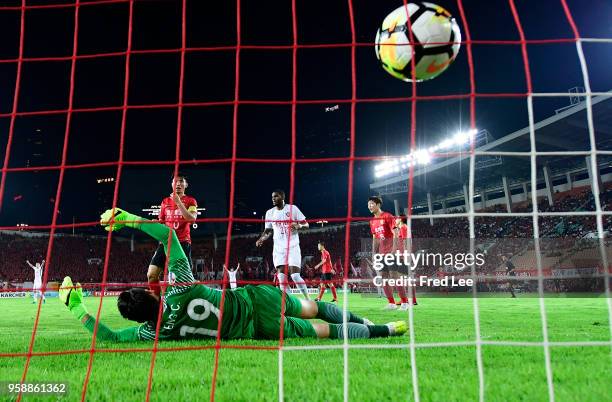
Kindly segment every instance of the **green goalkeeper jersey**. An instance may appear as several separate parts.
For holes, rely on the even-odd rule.
[[[196,285],[191,269],[180,244],[176,241],[176,247],[181,252],[174,254],[171,246],[171,256],[168,266],[168,287],[163,299],[163,313],[159,331],[159,339],[185,339],[201,337],[217,337],[219,325],[222,292],[203,285]],[[253,310],[249,297],[241,291],[237,292],[232,291],[225,294],[222,319],[221,338],[228,339],[251,337],[253,333],[252,314]],[[149,322],[140,326],[138,330],[138,339],[147,340],[155,338],[156,323]]]
[[[164,309],[159,329],[159,339],[185,339],[209,337],[216,338],[218,333],[222,292],[202,285],[194,285],[178,292],[175,288],[170,288],[164,300]],[[234,291],[226,291],[222,318],[221,339],[245,338],[253,337],[252,305],[244,289],[238,289]],[[155,338],[156,324],[149,322],[138,327],[137,337],[142,340],[151,340]]]

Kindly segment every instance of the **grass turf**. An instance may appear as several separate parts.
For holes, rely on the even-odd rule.
[[[91,336],[57,299],[50,299],[42,307],[34,352],[85,350],[79,354],[32,356],[26,382],[68,382],[69,388],[62,401],[80,400],[90,354]],[[545,401],[549,399],[542,346],[517,346],[483,345],[482,350],[485,385],[485,400],[490,401]],[[551,346],[551,359],[556,401],[612,401],[612,356],[610,346]],[[209,400],[214,363],[214,340],[162,342],[160,348],[207,345],[210,350],[160,351],[156,354],[151,397],[152,401]],[[416,350],[419,393],[422,401],[478,401],[478,377],[475,346],[422,347]],[[348,353],[349,369],[349,399],[360,401],[413,400],[413,391],[409,349],[350,349]],[[278,400],[279,355],[277,350],[250,350],[225,348],[220,351],[215,400],[222,401]],[[283,352],[284,395],[286,400],[339,401],[343,399],[343,349],[331,350],[288,350]],[[144,400],[152,357],[151,351],[95,353],[86,399],[94,401],[121,401]],[[485,341],[543,341],[539,299],[527,297],[512,299],[505,296],[479,298],[481,335]],[[605,298],[545,298],[550,341],[611,341],[607,305]],[[424,296],[414,310],[416,343],[471,341],[475,339],[473,301],[469,298]],[[0,353],[25,353],[28,349],[37,306],[28,299],[0,299],[3,316],[0,322]],[[385,322],[407,318],[407,312],[382,311],[383,299],[350,294],[349,309],[376,322]],[[19,382],[24,369],[25,357],[0,357],[0,382]],[[115,307],[115,298],[106,297],[103,304],[102,320],[114,329],[131,325],[120,317]],[[316,345],[342,345],[340,340],[289,339],[285,346]],[[351,340],[351,344],[408,344],[409,336],[394,338],[367,340]],[[153,343],[113,344],[98,341],[96,349],[150,348]],[[247,340],[222,342],[222,346],[276,346],[277,342]],[[90,312],[95,315],[99,298],[85,299]],[[24,400],[53,400],[57,397],[27,395]],[[16,399],[2,392],[0,400]]]

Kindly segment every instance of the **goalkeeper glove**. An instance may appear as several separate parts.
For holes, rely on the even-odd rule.
[[[83,303],[83,291],[80,283],[76,283],[76,287],[69,276],[65,277],[59,290],[59,298],[80,321],[88,313]]]
[[[143,219],[135,215],[129,213],[119,208],[113,208],[105,211],[101,216],[100,224],[104,227],[106,231],[116,231],[126,226],[136,228]]]

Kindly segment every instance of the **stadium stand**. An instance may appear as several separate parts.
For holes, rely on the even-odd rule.
[[[588,240],[596,229],[594,217],[560,216],[562,217],[540,217],[540,234],[542,239],[542,267],[548,274],[553,270],[573,270],[597,267],[599,257],[596,243]],[[532,218],[528,217],[476,217],[476,240],[485,245],[487,239],[506,239],[495,242],[487,252],[487,262],[478,272],[490,275],[504,275],[500,258],[501,254],[511,256],[518,273],[527,276],[534,273],[536,262],[533,240]],[[100,282],[102,277],[106,236],[57,235],[48,277],[48,281],[59,281],[66,275],[78,276],[89,282]],[[25,260],[40,261],[45,254],[48,239],[42,233],[35,236],[25,232],[0,232],[0,283],[8,282],[18,286],[31,280],[31,272],[25,268]],[[113,283],[140,283],[145,281],[146,266],[157,245],[151,242],[132,244],[125,238],[113,238],[107,281]],[[320,259],[316,244],[320,240],[325,241],[332,256],[336,272],[335,277],[340,284],[343,273],[345,225],[331,225],[325,228],[312,229],[301,234],[304,278],[312,283],[318,281],[319,273],[312,268]],[[268,257],[271,253],[271,243],[265,244],[262,250],[255,247],[256,234],[237,236],[232,240],[230,265],[241,264],[238,281],[274,281],[274,269]],[[202,281],[220,281],[223,276],[222,268],[224,260],[225,241],[222,237],[216,242],[209,238],[194,238],[192,254],[198,279]],[[465,239],[469,236],[467,219],[459,218],[437,220],[431,225],[427,219],[413,219],[414,239]],[[368,222],[356,222],[351,225],[351,260],[349,278],[370,278],[372,273],[363,257],[368,254],[370,237]],[[539,198],[538,208],[540,212],[593,210],[594,199],[589,187],[581,187],[554,194],[554,202],[551,206],[544,197]],[[602,208],[610,209],[612,202],[612,184],[607,183],[600,197]],[[530,212],[530,202],[526,201],[513,206],[514,212]],[[418,274],[433,275],[443,267],[423,266]],[[503,205],[494,205],[479,212],[504,212]],[[612,229],[612,219],[606,217],[604,230]],[[573,281],[578,290],[584,287],[584,281]],[[460,253],[462,245],[457,242],[456,251]],[[453,248],[446,244],[445,249],[451,253]],[[562,288],[568,290],[568,280]],[[547,290],[556,290],[552,284]],[[488,286],[483,290],[496,290]],[[585,241],[575,242],[576,237]]]

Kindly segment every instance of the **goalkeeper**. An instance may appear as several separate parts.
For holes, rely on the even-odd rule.
[[[168,257],[168,286],[163,298],[147,289],[133,288],[120,294],[117,301],[117,306],[122,317],[142,324],[114,331],[99,321],[97,336],[99,340],[121,342],[155,339],[160,301],[163,305],[158,340],[175,339],[216,338],[220,329],[222,339],[280,339],[282,294],[278,288],[266,285],[248,286],[225,293],[222,318],[220,308],[223,292],[200,284],[196,284],[186,256],[173,230],[162,224],[149,221],[117,208],[105,212],[101,217],[101,225],[108,230],[118,230],[124,227],[129,227],[143,231],[162,243]],[[342,310],[333,304],[299,299],[286,294],[284,310],[284,338],[301,337],[343,339]],[[347,312],[347,338],[369,338],[402,335],[407,331],[407,323],[401,320],[383,325],[374,325],[368,320]],[[66,276],[60,289],[60,298],[89,331],[93,332],[96,319],[88,313],[83,302],[83,293],[80,284],[73,285],[71,278]],[[321,319],[327,323],[312,323],[306,319]],[[223,323],[219,328],[220,317]]]

